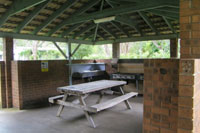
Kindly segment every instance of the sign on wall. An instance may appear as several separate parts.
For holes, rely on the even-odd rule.
[[[48,72],[48,61],[41,61],[41,71],[44,72]]]

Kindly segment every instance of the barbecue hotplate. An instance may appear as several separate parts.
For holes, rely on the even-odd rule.
[[[72,76],[74,78],[86,78],[98,76],[102,76],[105,75],[106,72],[102,70],[86,70],[82,72],[74,72]]]
[[[114,79],[121,79],[124,80],[122,79],[126,80],[130,80],[128,79],[133,80],[143,80],[144,76],[143,74],[135,73],[115,73],[111,75],[111,78]]]

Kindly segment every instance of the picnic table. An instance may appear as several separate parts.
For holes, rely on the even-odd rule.
[[[59,87],[56,89],[60,92],[65,94],[63,95],[56,96],[54,97],[50,97],[49,100],[50,103],[55,103],[60,105],[59,109],[58,110],[57,115],[59,118],[61,114],[64,107],[74,107],[83,110],[87,119],[95,129],[96,126],[90,114],[91,113],[96,113],[106,109],[114,106],[122,102],[124,102],[128,109],[131,109],[131,105],[129,103],[128,99],[134,96],[137,96],[138,93],[131,92],[126,94],[125,94],[123,90],[123,86],[126,85],[126,81],[105,80],[99,80],[101,81],[96,81],[92,82],[79,84],[75,85]],[[111,99],[104,102],[101,102],[101,100],[103,96],[103,91],[107,90],[114,87],[119,87],[119,90],[121,94],[121,96],[117,96],[116,98]],[[95,105],[89,106],[86,105],[85,99],[89,94],[94,92],[98,92],[99,91],[101,92],[99,98],[96,103]],[[68,96],[71,96],[69,95],[73,95],[77,97],[78,97],[78,103],[77,101],[71,102],[67,101]]]

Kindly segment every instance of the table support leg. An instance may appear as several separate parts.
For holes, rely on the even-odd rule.
[[[96,103],[97,104],[99,104],[101,101],[103,97],[103,92],[100,92],[99,98],[98,99]]]
[[[128,100],[126,100],[124,101],[128,109],[132,109],[132,108]],[[123,96],[125,94],[122,87],[120,87],[120,91],[122,94]]]
[[[92,117],[90,116],[88,111],[83,110],[85,115],[87,119],[95,129],[96,126],[94,122]],[[86,104],[82,95],[81,97],[80,95],[79,100],[81,105],[86,106]]]
[[[64,108],[64,105],[60,105],[60,107],[59,108],[56,116],[59,117],[60,117],[61,114]],[[68,97],[67,94],[65,94],[62,100],[65,101],[66,101],[67,97]]]

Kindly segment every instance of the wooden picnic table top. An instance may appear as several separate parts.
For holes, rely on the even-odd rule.
[[[122,81],[108,80],[98,80],[100,81],[88,82],[90,83],[85,83],[74,85],[68,86],[58,87],[57,90],[61,92],[75,94],[85,94],[98,91],[109,88],[120,86],[122,86],[126,84],[126,81]]]

